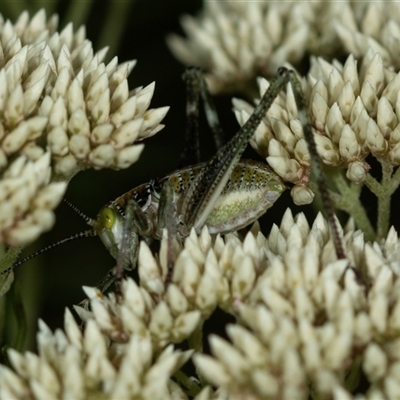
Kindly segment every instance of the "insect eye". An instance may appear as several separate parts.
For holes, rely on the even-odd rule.
[[[115,222],[116,216],[115,210],[109,207],[105,207],[107,208],[103,208],[100,212],[100,223],[104,228],[109,229],[113,226]]]

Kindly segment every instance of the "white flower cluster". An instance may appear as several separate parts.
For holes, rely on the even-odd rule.
[[[125,343],[113,342],[101,332],[100,327],[92,320],[88,321],[83,332],[79,328],[70,312],[66,309],[65,318],[65,333],[59,329],[53,334],[41,320],[38,336],[38,356],[32,353],[20,354],[14,350],[9,350],[9,358],[15,372],[4,366],[0,366],[0,399],[85,399],[91,397],[96,398],[101,392],[107,399],[126,399],[131,398],[154,399],[165,399],[174,398],[173,394],[181,390],[170,378],[189,358],[192,351],[174,350],[172,345],[168,346],[162,351],[155,351],[149,332],[133,333]]]
[[[154,90],[154,83],[129,91],[127,78],[134,65],[133,60],[119,65],[116,57],[106,65],[102,61],[108,49],[94,53],[91,42],[85,38],[85,31],[83,26],[74,33],[72,24],[67,25],[61,32],[57,32],[57,17],[53,16],[47,22],[45,13],[43,9],[30,19],[27,12],[22,13],[14,25],[0,15],[0,242],[17,247],[32,241],[52,226],[54,218],[52,211],[60,201],[65,191],[66,184],[49,184],[51,180],[68,180],[80,170],[87,168],[126,168],[135,162],[143,149],[143,145],[134,143],[158,132],[163,126],[159,124],[169,108],[148,109]]]
[[[352,53],[357,57],[362,57],[369,50],[380,53],[385,66],[394,66],[397,72],[400,70],[400,45],[399,41],[400,31],[400,8],[398,2],[393,0],[387,1],[366,1],[364,2],[352,1],[346,4],[339,2],[332,2],[332,8],[336,8],[337,12],[334,14],[339,17],[334,19],[333,25],[342,45],[348,53]]]
[[[369,2],[348,1],[301,1],[279,2],[267,0],[254,2],[224,2],[206,1],[201,15],[195,18],[187,15],[182,18],[182,25],[187,38],[183,38],[177,35],[170,35],[167,41],[172,52],[183,64],[198,66],[208,72],[207,81],[213,93],[240,91],[251,94],[252,86],[257,76],[271,77],[275,74],[278,67],[288,63],[297,66],[306,52],[330,58],[345,51],[361,58],[369,50],[381,53],[385,66],[394,65],[398,71],[400,67],[400,49],[399,45],[400,25],[400,9],[396,1]]]
[[[231,344],[214,335],[210,337],[212,356],[201,354],[194,355],[194,363],[211,384],[219,388],[213,395],[208,387],[197,399],[241,398],[304,399],[309,398],[311,386],[314,395],[336,399],[352,399],[350,392],[358,382],[361,371],[366,375],[370,385],[366,395],[356,398],[397,398],[400,388],[400,379],[398,372],[400,356],[399,335],[400,312],[399,279],[400,266],[399,259],[400,244],[396,232],[392,229],[383,247],[364,243],[362,233],[348,228],[344,238],[348,259],[336,261],[326,222],[319,215],[310,229],[302,214],[293,220],[291,213],[286,212],[279,230],[275,225],[268,239],[258,235],[261,263],[267,263],[268,267],[260,273],[252,288],[250,296],[244,301],[236,301],[236,315],[240,323],[227,328]],[[359,276],[348,265],[355,268]]]
[[[313,395],[336,399],[353,399],[351,392],[357,386],[361,373],[367,378],[368,389],[356,399],[386,398],[395,400],[400,392],[400,241],[393,227],[382,245],[365,243],[361,231],[355,231],[351,222],[344,231],[344,240],[347,259],[337,261],[327,222],[319,214],[311,228],[302,213],[294,218],[288,209],[279,228],[274,226],[267,240],[254,226],[243,242],[234,234],[212,239],[205,228],[199,237],[193,231],[178,255],[171,284],[164,286],[167,242],[163,240],[159,262],[154,258],[146,244],[141,244],[139,259],[140,286],[130,279],[123,283],[123,298],[117,301],[114,294],[104,296],[95,289],[86,288],[91,307],[90,311],[78,306],[76,310],[86,324],[82,335],[70,314],[66,313],[65,334],[58,330],[53,336],[42,322],[39,337],[39,356],[9,352],[12,369],[3,366],[0,372],[0,398],[23,398],[28,394],[33,398],[65,398],[67,394],[80,398],[102,393],[107,398],[141,396],[146,399],[161,398],[188,398],[184,390],[169,379],[190,357],[192,351],[173,351],[170,343],[177,343],[196,336],[204,321],[219,307],[237,318],[238,324],[228,326],[229,343],[215,335],[210,335],[211,356],[198,352],[192,357],[198,373],[216,388],[199,387],[196,399],[307,399],[312,387]]]
[[[265,1],[251,2],[221,2],[207,1],[204,5],[204,10],[201,16],[197,18],[187,15],[182,18],[182,25],[188,38],[184,39],[176,35],[170,35],[167,39],[170,49],[178,59],[187,65],[199,66],[209,73],[206,77],[211,92],[216,93],[237,90],[246,90],[246,86],[250,84],[257,75],[273,75],[277,68],[287,62],[295,63],[303,57],[308,36],[309,14],[314,15],[311,11],[312,6],[306,3],[274,2]]]
[[[0,20],[0,39],[4,67],[0,71],[0,109],[3,116],[1,120],[0,152],[1,166],[5,166],[7,158],[17,154],[26,154],[32,159],[44,152],[42,143],[36,143],[40,138],[50,148],[55,166],[55,172],[68,178],[80,170],[89,167],[100,168],[105,167],[124,168],[135,162],[143,147],[132,143],[155,133],[163,127],[159,124],[167,111],[167,107],[147,111],[154,89],[154,83],[144,88],[138,88],[130,92],[128,87],[127,78],[135,63],[129,62],[118,65],[117,57],[106,65],[102,62],[107,49],[94,54],[91,42],[85,39],[85,31],[81,27],[75,34],[70,23],[59,33],[55,31],[57,25],[55,16],[46,24],[46,13],[42,9],[30,21],[27,12],[22,14],[14,25],[7,21]]]
[[[62,199],[66,188],[66,182],[57,182],[49,183],[51,175],[50,156],[50,152],[45,152],[34,161],[29,160],[26,156],[22,155],[13,162],[9,166],[4,173],[0,182],[0,243],[6,243],[12,246],[22,246],[32,241],[38,237],[41,232],[49,230],[52,226],[54,222],[54,215],[52,211]]]
[[[398,95],[400,88],[400,75],[385,68],[380,54],[369,51],[363,59],[359,70],[353,56],[349,56],[344,65],[336,61],[331,64],[321,58],[311,58],[311,68],[306,80],[303,80],[303,88],[309,103],[309,113],[319,156],[326,165],[345,169],[347,178],[354,183],[363,183],[370,168],[365,158],[371,154],[377,158],[383,158],[395,166],[400,165],[400,99]],[[313,197],[308,187],[310,168],[310,156],[297,113],[297,109],[291,86],[288,85],[287,93],[281,92],[254,135],[251,144],[283,180],[293,183],[292,194],[297,205],[311,202]],[[242,100],[234,99],[233,103],[237,118],[241,126],[245,123],[254,108]],[[260,95],[266,91],[269,85],[267,80],[259,79]]]

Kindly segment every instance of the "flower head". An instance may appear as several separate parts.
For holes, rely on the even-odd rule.
[[[174,350],[172,345],[159,352],[154,350],[149,332],[145,330],[139,334],[134,334],[124,343],[115,342],[101,332],[101,327],[92,320],[88,321],[82,333],[71,314],[67,309],[65,316],[65,332],[58,330],[53,334],[43,322],[39,322],[40,328],[38,335],[38,355],[27,353],[23,355],[13,350],[8,353],[13,370],[0,365],[0,398],[30,398],[34,399],[53,398],[72,398],[76,399],[100,396],[111,399],[135,397],[149,399],[158,399],[171,398],[171,392],[182,393],[179,388],[170,378],[189,358],[191,351]]]
[[[329,63],[320,58],[312,58],[310,71],[306,79],[302,81],[303,89],[309,105],[309,113],[319,156],[326,165],[345,170],[348,179],[356,183],[363,183],[370,168],[366,158],[370,155],[388,160],[394,167],[400,164],[400,146],[397,133],[400,129],[398,111],[398,96],[400,76],[384,68],[380,54],[368,52],[357,69],[357,61],[350,55],[343,66],[340,62]],[[296,185],[291,191],[297,205],[312,201],[308,186],[310,170],[310,155],[303,135],[291,86],[289,84],[286,93],[281,92],[257,130],[251,142],[252,146],[266,159],[269,164],[282,179]],[[236,98],[233,102],[238,122],[243,125],[253,109],[250,105]],[[261,95],[268,89],[268,81],[260,78],[259,83]]]
[[[182,18],[182,24],[188,39],[173,35],[169,36],[168,43],[175,56],[187,65],[199,66],[208,72],[206,79],[211,92],[216,93],[237,90],[247,90],[246,85],[252,86],[255,77],[274,74],[277,68],[287,62],[295,63],[303,57],[309,33],[309,18],[313,16],[311,3],[281,2],[258,1],[249,3],[239,2],[205,2],[204,12],[197,19],[187,15]]]
[[[358,385],[358,376],[362,373],[370,384],[365,397],[395,398],[397,390],[400,330],[399,262],[400,242],[393,228],[382,245],[365,243],[361,232],[350,222],[342,233],[345,246],[346,259],[337,260],[327,223],[320,214],[310,227],[302,213],[294,218],[288,209],[279,227],[275,225],[266,239],[255,226],[242,242],[235,234],[213,240],[205,229],[199,237],[193,231],[178,253],[172,283],[166,288],[161,278],[166,262],[166,241],[164,237],[159,262],[145,245],[141,246],[139,260],[140,286],[130,279],[124,282],[120,302],[112,294],[105,296],[95,289],[84,289],[89,296],[90,310],[80,307],[75,308],[85,324],[84,332],[80,330],[68,311],[65,317],[65,333],[58,331],[53,335],[42,322],[38,338],[39,356],[9,352],[12,369],[2,367],[0,378],[1,394],[20,398],[29,393],[34,399],[50,393],[59,399],[70,393],[77,397],[92,393],[103,394],[105,398],[128,397],[141,394],[144,399],[156,394],[168,398],[173,390],[185,398],[184,389],[174,385],[169,378],[191,355],[193,351],[174,351],[171,344],[188,340],[196,351],[193,360],[202,377],[216,388],[216,394],[207,386],[198,394],[198,399],[223,398],[309,398],[311,386],[315,394],[336,399],[352,399],[351,391]],[[217,307],[234,316],[238,322],[226,328],[230,343],[215,335],[209,337],[211,354],[204,354],[198,329]]]
[[[103,62],[107,49],[94,53],[91,42],[85,38],[85,30],[83,26],[74,33],[72,24],[68,24],[61,32],[57,32],[57,15],[46,21],[45,11],[41,10],[30,19],[27,12],[22,13],[14,25],[0,16],[0,201],[0,242],[13,246],[20,246],[32,241],[53,225],[54,217],[52,210],[57,206],[65,191],[67,185],[49,182],[68,180],[80,170],[91,167],[96,169],[106,167],[117,169],[126,168],[136,161],[143,148],[138,142],[162,129],[160,122],[169,108],[148,109],[154,90],[154,83],[129,91],[127,78],[135,63],[131,61],[119,64],[116,57],[107,64]]]

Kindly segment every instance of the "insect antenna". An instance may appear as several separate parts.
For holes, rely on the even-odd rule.
[[[94,229],[90,229],[85,231],[74,234],[66,238],[60,240],[41,249],[18,261],[13,264],[4,270],[0,272],[0,277],[7,274],[16,267],[34,258],[47,251],[66,243],[80,238],[87,237],[92,237],[98,235]],[[95,220],[87,216],[75,206],[67,200],[63,198],[63,202],[69,207],[77,214],[89,225],[93,227],[95,226]]]
[[[96,236],[96,232],[91,229],[86,231],[77,233],[45,247],[16,262],[8,268],[1,272],[0,275],[3,275],[9,272],[9,271],[31,259],[36,257],[45,252],[66,243],[80,238]]]
[[[78,215],[89,225],[93,227],[95,224],[95,220],[89,217],[85,214],[79,209],[74,205],[64,198],[63,201],[66,205],[70,208]]]

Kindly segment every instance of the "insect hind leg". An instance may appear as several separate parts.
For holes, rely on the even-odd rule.
[[[186,129],[184,143],[184,147],[180,157],[180,161],[179,168],[198,163],[200,162],[199,133],[199,104],[201,95],[205,114],[208,124],[212,131],[215,144],[217,151],[221,148],[224,142],[224,133],[220,124],[217,112],[213,100],[209,93],[203,74],[199,68],[188,68],[183,75],[183,79],[186,84]]]

